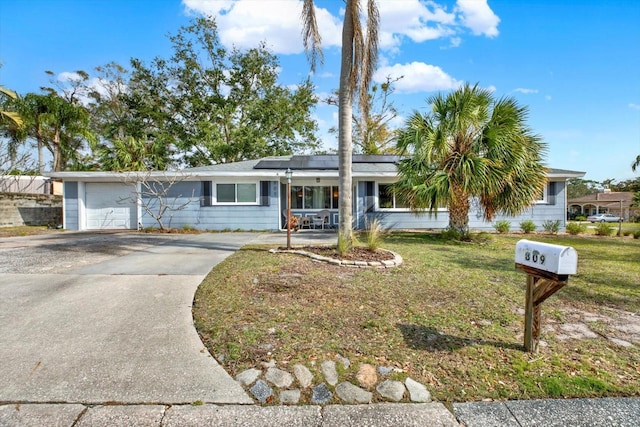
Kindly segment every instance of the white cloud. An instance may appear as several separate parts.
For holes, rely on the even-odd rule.
[[[217,23],[221,42],[227,47],[252,48],[262,41],[266,41],[269,48],[276,54],[297,54],[303,51],[301,31],[301,20],[302,0],[182,0],[187,12],[215,17]],[[448,12],[446,7],[430,0],[379,0],[380,19],[380,49],[393,52],[397,51],[404,40],[408,39],[417,43],[447,37],[451,38],[451,47],[460,46],[461,38],[456,36],[465,27],[470,28],[473,34],[494,37],[498,35],[497,25],[500,21],[484,0],[458,0],[457,6]],[[342,24],[344,12],[343,8],[334,16],[326,8],[316,7],[316,14],[323,48],[337,47],[341,45]]]
[[[441,47],[441,49],[457,48],[458,47],[461,45],[462,39],[459,37],[453,37],[449,39],[450,43],[448,46]]]
[[[492,93],[494,93],[498,90],[497,89],[494,85],[491,85],[485,88],[485,89]]]
[[[538,93],[538,90],[536,89],[522,88],[517,88],[512,91],[517,92],[525,94],[533,94]]]
[[[374,76],[374,81],[379,82],[385,82],[388,75],[393,78],[404,77],[394,83],[397,93],[408,93],[425,92],[454,89],[460,86],[463,82],[457,80],[447,74],[439,67],[420,62],[414,62],[405,64],[397,64],[390,66],[380,67],[376,72]]]
[[[258,1],[218,0],[214,1],[206,0],[182,0],[188,11],[215,17],[218,28],[220,39],[223,45],[228,47],[235,46],[243,49],[256,47],[259,42],[265,41],[270,49],[277,54],[297,54],[303,52],[303,48],[301,31],[302,27],[301,20],[302,2],[298,0],[264,0]],[[316,17],[322,39],[323,48],[340,45],[341,25],[341,20],[331,15],[326,9],[316,7]]]
[[[545,100],[550,101],[552,100],[552,96],[548,95],[546,95],[545,98]]]
[[[433,2],[425,2],[417,0],[410,0],[398,1],[379,1],[380,23],[380,47],[384,49],[393,49],[398,47],[404,36],[418,43],[453,35],[456,31],[451,27],[455,22],[455,14],[446,12],[444,8]]]
[[[629,103],[628,106],[633,109],[640,110],[640,105],[638,104],[633,103]]]
[[[501,19],[491,10],[486,0],[457,0],[457,9],[462,15],[461,20],[464,25],[472,30],[473,34],[478,35],[484,35],[488,37],[494,37],[498,36],[499,32],[497,27]]]

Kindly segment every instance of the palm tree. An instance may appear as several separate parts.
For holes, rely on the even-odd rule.
[[[347,249],[351,247],[353,238],[352,211],[352,129],[353,101],[357,94],[359,107],[366,109],[369,87],[376,67],[378,55],[378,41],[379,15],[376,0],[367,0],[367,10],[366,33],[363,29],[363,23],[360,18],[363,0],[346,0],[345,16],[343,24],[342,39],[341,67],[338,99],[339,117],[338,129],[339,155],[339,217],[338,248]],[[317,57],[322,58],[321,40],[315,16],[315,8],[313,0],[304,0],[302,13],[303,25],[303,38],[305,50],[309,55],[311,70],[315,71]]]
[[[438,208],[447,207],[449,214],[449,228],[464,237],[468,236],[468,217],[473,198],[479,203],[485,220],[490,221],[498,213],[517,215],[533,204],[543,190],[546,180],[546,170],[541,161],[547,147],[538,136],[534,135],[526,125],[527,108],[519,106],[514,98],[494,99],[489,91],[467,84],[448,95],[439,94],[428,99],[432,112],[423,115],[417,112],[408,120],[399,137],[398,148],[409,157],[399,163],[400,178],[395,189],[399,198],[412,208],[437,213]]]
[[[38,151],[38,169],[41,174],[44,170],[44,150],[45,148],[53,155],[53,171],[59,171],[64,170],[68,162],[76,159],[79,149],[85,140],[91,140],[93,137],[89,129],[89,114],[84,107],[73,104],[54,93],[44,94],[29,93],[19,100],[18,110],[24,121],[24,125],[20,131],[16,133],[15,138],[19,141],[24,141],[29,138],[35,139]]]
[[[11,111],[0,110],[0,116],[3,119],[8,119],[11,124],[16,127],[21,127],[23,124],[22,118],[20,116],[17,112]],[[6,88],[0,86],[0,93],[13,100],[19,99],[18,98],[17,94],[13,91]]]
[[[632,171],[635,172],[636,170],[636,169],[640,168],[640,155],[638,155],[635,160],[632,164]]]

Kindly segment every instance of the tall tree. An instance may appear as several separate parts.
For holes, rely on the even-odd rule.
[[[393,126],[393,122],[398,116],[398,112],[390,98],[394,91],[394,83],[403,77],[392,79],[389,75],[384,83],[372,85],[366,100],[367,106],[363,109],[356,105],[353,116],[353,132],[352,141],[355,152],[374,155],[396,153],[395,143],[398,131]],[[330,105],[338,105],[337,99],[339,91],[334,93],[323,101]],[[338,127],[331,127],[328,133],[338,134]]]
[[[35,140],[38,148],[38,169],[41,174],[44,170],[44,148],[51,153],[53,160],[53,171],[60,171],[70,168],[74,168],[79,165],[80,152],[84,147],[84,143],[93,138],[89,128],[89,114],[83,106],[73,104],[54,93],[44,94],[29,93],[19,101],[18,110],[24,121],[24,126],[17,135],[18,139],[24,141],[31,138]]]
[[[388,76],[385,82],[378,85],[373,85],[370,92],[367,97],[365,108],[359,107],[354,115],[354,133],[353,140],[355,148],[364,154],[370,154],[375,155],[392,153],[396,151],[394,145],[397,134],[396,130],[392,126],[392,121],[398,117],[398,112],[389,97],[393,94],[394,90],[393,83],[400,78],[393,79]]]
[[[593,180],[587,180],[580,178],[572,178],[567,181],[567,199],[571,199],[588,195],[594,194],[599,192],[603,189],[602,185],[598,182]]]
[[[174,147],[171,141],[166,140],[167,134],[164,130],[168,115],[164,113],[165,106],[160,103],[157,96],[144,96],[148,88],[131,90],[130,72],[116,62],[112,62],[95,68],[96,73],[91,85],[85,91],[88,100],[87,104],[91,117],[91,128],[98,138],[92,148],[95,159],[96,167],[102,170],[129,171],[164,170],[171,164]]]
[[[361,18],[363,0],[346,0],[342,37],[341,65],[338,104],[339,109],[338,130],[339,184],[339,217],[338,248],[347,249],[351,247],[353,239],[352,208],[352,155],[353,151],[352,138],[353,103],[355,97],[361,108],[367,108],[367,98],[372,77],[377,64],[378,48],[379,13],[376,0],[366,0],[366,32]],[[315,15],[314,0],[304,0],[302,13],[303,27],[303,42],[310,59],[311,68],[314,72],[317,60],[321,56],[321,39]]]
[[[128,99],[131,108],[137,108],[147,119],[146,125],[149,132],[178,150],[181,162],[193,166],[230,162],[315,149],[319,143],[315,136],[316,125],[310,113],[315,104],[312,83],[307,79],[294,89],[279,85],[277,81],[279,65],[276,57],[262,45],[246,51],[224,49],[219,41],[215,22],[209,18],[198,18],[170,37],[174,54],[170,59],[157,58],[148,66],[137,60],[133,60]]]
[[[640,155],[638,155],[634,161],[631,166],[633,172],[634,171],[635,173],[636,169],[640,168]]]
[[[485,220],[491,221],[497,213],[516,215],[531,206],[541,193],[547,180],[543,157],[546,147],[539,136],[533,134],[526,124],[527,108],[519,106],[516,100],[509,97],[494,99],[489,91],[467,84],[447,95],[439,94],[428,99],[432,111],[423,115],[417,112],[409,119],[399,138],[399,149],[409,157],[398,164],[400,177],[396,189],[399,197],[412,208],[437,213],[437,209],[447,206],[449,214],[449,228],[466,237],[469,231],[468,222],[472,198],[477,198]]]

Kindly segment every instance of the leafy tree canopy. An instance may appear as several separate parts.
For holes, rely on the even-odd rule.
[[[293,89],[278,84],[278,59],[262,45],[244,52],[235,49],[229,52],[220,44],[214,19],[198,18],[170,37],[173,48],[173,57],[166,59],[157,57],[149,66],[136,59],[131,60],[132,70],[127,92],[121,98],[132,113],[127,117],[129,130],[128,135],[140,140],[154,139],[169,147],[178,157],[178,162],[192,166],[231,162],[262,157],[314,150],[320,145],[315,136],[316,124],[310,114],[316,102],[311,82],[307,79]]]

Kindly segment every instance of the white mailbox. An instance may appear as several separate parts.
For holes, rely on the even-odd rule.
[[[571,247],[532,241],[524,239],[517,242],[515,252],[515,263],[559,275],[571,275],[577,273],[577,253],[575,249]]]

